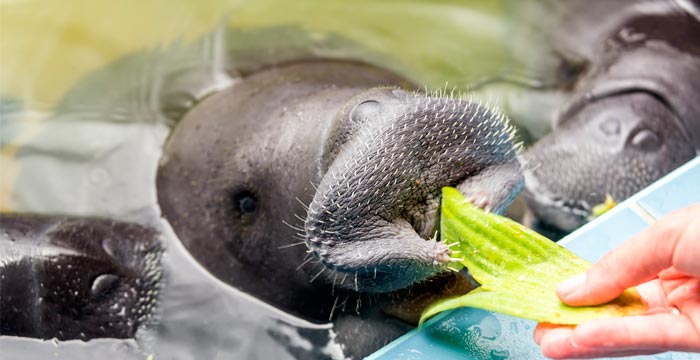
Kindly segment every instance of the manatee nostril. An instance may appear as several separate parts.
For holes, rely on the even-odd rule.
[[[355,105],[350,114],[351,119],[356,122],[361,122],[365,119],[370,117],[374,114],[378,112],[380,108],[379,102],[375,100],[367,100]]]
[[[616,135],[620,133],[620,123],[618,119],[616,118],[608,118],[601,122],[599,126],[601,130],[602,131],[606,134],[609,135]]]
[[[233,203],[235,210],[243,214],[249,214],[255,212],[257,208],[257,200],[255,196],[252,192],[245,190],[236,192],[233,196]]]
[[[394,97],[401,99],[408,97],[410,94],[406,91],[399,89],[393,89],[391,92]]]
[[[649,129],[641,129],[633,135],[631,142],[633,146],[645,151],[653,151],[658,149],[661,145],[661,140],[659,136],[653,131]]]
[[[102,274],[95,278],[92,284],[91,289],[91,298],[100,298],[106,296],[112,290],[117,286],[119,278],[115,275],[111,274]]]

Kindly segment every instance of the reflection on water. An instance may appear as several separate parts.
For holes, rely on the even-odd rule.
[[[156,315],[159,320],[155,329],[146,329],[137,335],[137,344],[130,340],[67,341],[63,342],[4,337],[1,341],[4,356],[42,359],[49,355],[67,359],[92,358],[109,354],[119,358],[143,358],[152,353],[167,358],[190,359],[243,358],[278,359],[291,358],[294,353],[317,358],[339,357],[342,352],[332,341],[331,327],[314,325],[287,315],[216,280],[187,254],[166,222],[160,219],[155,192],[154,179],[162,145],[174,120],[167,116],[176,116],[195,101],[213,90],[229,85],[234,81],[222,69],[224,31],[220,29],[189,48],[173,48],[162,51],[130,55],[82,79],[61,101],[56,112],[36,135],[16,150],[15,156],[21,163],[12,198],[14,207],[24,211],[105,217],[148,224],[161,230],[167,251],[163,259],[165,278],[160,302]],[[10,103],[2,109],[15,114],[15,105]],[[8,128],[17,123],[9,117]],[[193,54],[207,54],[199,58]],[[306,329],[303,336],[298,329]]]
[[[342,353],[330,325],[315,325],[283,313],[215,279],[188,255],[161,214],[156,201],[155,175],[163,144],[176,121],[202,97],[235,83],[239,76],[282,61],[317,57],[348,58],[379,63],[422,84],[441,85],[449,79],[465,86],[474,76],[498,73],[513,65],[504,48],[494,45],[504,32],[500,4],[475,2],[471,8],[442,3],[417,2],[400,4],[364,1],[362,6],[355,3],[299,1],[212,2],[158,1],[142,5],[139,1],[70,3],[20,1],[1,3],[3,41],[0,53],[0,161],[3,171],[0,187],[0,209],[7,211],[101,217],[146,224],[161,230],[165,243],[163,292],[156,312],[157,326],[139,332],[136,341],[107,339],[60,342],[0,336],[3,357],[33,359],[144,358],[152,354],[157,358],[200,359],[235,358],[255,359],[316,358],[342,358]],[[483,328],[469,336],[489,338]]]

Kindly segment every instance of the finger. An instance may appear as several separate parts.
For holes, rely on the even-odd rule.
[[[698,267],[697,262],[684,259],[690,255],[695,259],[700,251],[700,242],[690,240],[700,238],[700,226],[692,225],[693,220],[700,217],[700,204],[677,211],[663,218],[640,233],[632,237],[616,249],[608,253],[585,273],[564,282],[557,289],[557,293],[562,301],[570,305],[593,305],[607,302],[619,296],[625,289],[655,278],[659,272],[673,266],[682,271]],[[673,262],[679,262],[688,269],[680,267]],[[700,267],[697,271],[700,276]]]
[[[540,340],[540,345],[544,354],[549,357],[556,358],[582,358],[604,356],[616,356],[651,353],[673,350],[684,351],[700,351],[700,339],[697,332],[687,317],[668,314],[659,315],[595,320],[580,325],[574,329],[566,328],[552,329],[544,334]]]
[[[556,359],[585,359],[605,357],[619,357],[624,356],[647,355],[668,351],[664,349],[648,349],[620,350],[605,348],[587,348],[574,343],[571,341],[573,330],[563,331],[551,331],[542,341],[541,348],[543,355],[549,358]]]
[[[590,358],[603,356],[627,356],[652,354],[667,351],[662,349],[654,350],[639,350],[631,351],[627,350],[617,351],[610,351],[610,349],[588,349],[584,351],[580,346],[573,345],[571,342],[565,341],[562,343],[557,343],[557,336],[563,336],[565,339],[569,334],[573,334],[574,326],[566,326],[548,323],[539,323],[535,329],[534,334],[534,339],[537,344],[542,346],[543,352],[546,356],[553,358],[571,358],[573,351],[579,352],[582,358]],[[554,335],[554,337],[549,336],[545,343],[542,343],[542,339],[552,331],[559,329],[564,329],[556,332],[565,335]]]
[[[565,326],[555,324],[547,323],[539,323],[536,327],[533,334],[535,342],[539,344],[542,337],[547,333],[553,329],[559,328]]]
[[[682,306],[683,304],[687,304],[695,300],[700,299],[700,278],[687,278],[685,279],[679,279],[671,281],[664,281],[664,288],[667,294],[667,301],[670,306]]]

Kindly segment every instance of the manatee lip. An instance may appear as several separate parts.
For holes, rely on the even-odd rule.
[[[453,186],[478,198],[484,197],[483,206],[498,206],[510,197],[513,179],[521,179],[521,168],[512,132],[503,115],[489,107],[468,99],[406,93],[407,100],[396,99],[396,94],[386,89],[375,89],[352,98],[352,104],[366,104],[369,99],[387,103],[378,111],[372,108],[359,110],[349,105],[337,115],[344,124],[333,132],[325,150],[331,149],[322,177],[307,211],[304,227],[307,247],[326,268],[351,275],[356,279],[354,289],[369,292],[388,292],[408,286],[445,270],[452,259],[449,247],[438,239],[440,212],[440,193],[443,186]]]
[[[592,212],[590,206],[586,200],[567,198],[554,195],[535,194],[530,188],[525,188],[522,193],[528,204],[528,206],[535,214],[540,221],[566,231],[571,231],[586,223]]]

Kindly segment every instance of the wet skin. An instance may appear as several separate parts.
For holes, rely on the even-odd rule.
[[[104,338],[132,338],[138,330],[151,322],[153,308],[156,304],[160,287],[161,271],[160,266],[161,244],[156,230],[142,225],[102,219],[13,214],[1,214],[0,219],[0,249],[3,255],[0,264],[0,334],[47,339],[55,338],[59,340]]]
[[[700,46],[696,40],[700,35],[699,17],[661,0],[654,11],[642,11],[642,6],[631,2],[615,26],[598,38],[591,56],[568,104],[561,110],[553,131],[533,146],[524,156],[527,163],[525,196],[531,209],[541,225],[560,234],[572,231],[588,220],[592,207],[604,201],[607,193],[617,201],[622,201],[700,153]],[[586,13],[576,15],[586,17]]]
[[[166,141],[156,180],[160,210],[185,247],[204,268],[223,281],[289,313],[323,324],[332,319],[337,340],[350,358],[362,358],[408,330],[424,306],[439,297],[465,293],[474,287],[465,274],[447,271],[451,251],[435,238],[439,222],[440,188],[454,185],[480,206],[500,213],[521,188],[523,180],[511,129],[494,110],[469,101],[410,92],[411,84],[391,73],[358,63],[322,61],[285,64],[244,77],[230,87],[202,99],[186,112]],[[155,229],[102,219],[81,219],[7,214],[3,219],[2,245],[16,255],[3,255],[2,274],[12,281],[3,281],[3,334],[43,338],[88,339],[99,337],[131,338],[150,319],[160,286],[160,243]],[[47,251],[47,255],[21,252],[29,246]],[[35,279],[44,280],[43,286],[32,286]],[[41,306],[27,308],[25,304],[39,302]]]
[[[167,142],[156,180],[161,211],[186,247],[203,266],[224,281],[286,311],[317,321],[327,321],[340,291],[376,293],[390,293],[446,271],[451,251],[433,239],[439,224],[439,193],[442,186],[455,186],[483,206],[499,212],[511,201],[523,182],[510,128],[490,109],[465,100],[433,97],[399,89],[410,85],[394,75],[360,64],[341,62],[295,63],[259,72],[195,105],[182,119]]]

